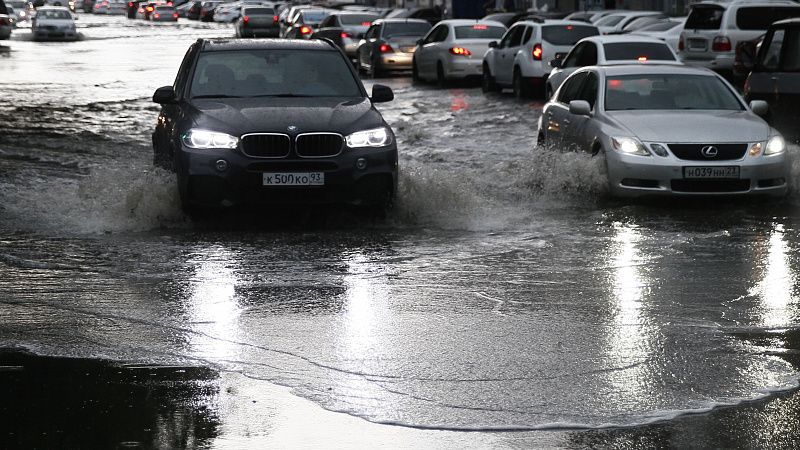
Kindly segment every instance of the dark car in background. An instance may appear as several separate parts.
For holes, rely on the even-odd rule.
[[[217,0],[210,1],[206,1],[202,2],[200,11],[199,16],[199,20],[205,22],[209,22],[213,21],[214,17],[214,12],[217,6],[224,2]]]
[[[286,32],[284,37],[292,39],[310,39],[313,33],[320,28],[320,24],[331,12],[330,10],[320,9],[304,9],[297,15],[291,27]]]
[[[769,112],[766,118],[769,123],[779,131],[789,140],[796,142],[800,141],[800,19],[795,18],[776,22],[771,25],[761,45],[751,72],[745,81],[744,94],[746,100],[765,100],[769,106]]]
[[[416,49],[417,41],[424,37],[431,28],[431,24],[421,19],[381,19],[374,22],[365,34],[357,49],[358,68],[372,76],[378,76],[383,72],[401,70],[411,70],[414,53]]]
[[[343,11],[331,14],[320,23],[318,32],[329,29],[336,29],[335,34],[338,34],[338,40],[335,40],[345,51],[350,58],[355,59],[358,46],[360,41],[373,22],[379,18],[378,13],[360,12],[351,12]],[[334,38],[337,36],[324,36]]]
[[[241,14],[235,25],[237,37],[278,37],[280,32],[279,20],[274,9],[266,6],[246,6],[242,8]]]
[[[427,21],[432,25],[437,23],[442,20],[443,16],[442,15],[443,12],[440,8],[437,7],[433,8],[421,8],[399,9],[392,10],[385,15],[384,18],[389,19],[421,19]]]
[[[370,97],[341,49],[327,41],[210,39],[199,39],[190,48],[184,58],[173,86],[162,87],[155,92],[153,100],[163,106],[153,136],[154,164],[176,172],[181,204],[190,212],[198,207],[221,207],[239,205],[349,204],[366,207],[385,207],[391,204],[397,185],[398,155],[394,134],[373,104],[393,100],[391,88],[375,84]]]

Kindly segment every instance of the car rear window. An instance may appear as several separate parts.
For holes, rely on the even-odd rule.
[[[191,96],[195,98],[256,97],[363,97],[358,83],[351,71],[350,64],[338,51],[320,50],[276,49],[274,50],[249,50],[202,52],[196,66],[191,85]]]
[[[497,26],[490,26],[480,24],[461,26],[455,26],[455,39],[488,39],[492,40],[499,39],[505,33],[505,28]]]
[[[638,31],[643,32],[647,31],[650,32],[656,32],[667,31],[672,29],[681,25],[681,22],[669,21],[663,21],[665,22],[660,22],[648,25],[638,30]]]
[[[542,39],[545,41],[554,45],[573,45],[580,40],[586,37],[599,35],[599,30],[593,26],[571,25],[550,25],[542,27]]]
[[[693,7],[688,17],[685,25],[685,29],[711,30],[715,30],[720,28],[724,12],[724,8],[714,5],[712,6],[697,6]]]
[[[423,36],[430,30],[431,26],[429,23],[413,22],[407,23],[386,23],[383,32],[383,37],[388,38],[398,36]]]
[[[261,15],[268,16],[272,16],[275,14],[273,8],[255,7],[248,7],[244,9],[245,14],[257,16]]]
[[[781,20],[800,16],[800,7],[783,7],[772,6],[768,7],[743,7],[738,10],[736,16],[737,28],[744,30],[766,30],[773,22]]]
[[[344,14],[339,16],[340,22],[344,25],[369,26],[371,23],[379,18],[378,15],[368,14]]]
[[[629,60],[640,60],[643,58],[647,60],[675,61],[675,57],[666,44],[659,43],[639,42],[620,42],[616,43],[609,43],[603,44],[606,60],[610,61]]]
[[[158,11],[160,13],[171,13],[175,11],[173,7],[171,6],[157,6],[154,11]]]
[[[606,82],[605,107],[607,111],[632,110],[743,110],[743,106],[732,91],[723,84],[716,75],[665,74],[644,74],[638,75],[608,76]]]

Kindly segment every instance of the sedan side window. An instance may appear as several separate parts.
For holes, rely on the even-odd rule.
[[[587,42],[581,54],[577,64],[580,67],[595,65],[597,64],[597,48],[595,44]]]
[[[588,43],[582,43],[577,46],[568,54],[563,63],[561,67],[567,68],[572,67],[576,67],[579,59],[583,51],[586,47]]]
[[[592,111],[595,105],[598,94],[598,76],[593,72],[589,72],[585,79],[585,80],[579,94],[575,100],[584,100],[588,102]]]
[[[570,101],[578,99],[583,82],[587,76],[587,72],[581,72],[567,79],[560,91],[558,98],[558,101],[563,104],[568,105]]]
[[[368,39],[373,39],[377,38],[378,32],[380,26],[378,25],[374,25],[369,29],[365,35],[365,39],[370,40]]]

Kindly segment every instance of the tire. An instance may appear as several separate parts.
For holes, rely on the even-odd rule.
[[[525,82],[525,78],[521,74],[519,68],[515,68],[513,78],[512,84],[514,95],[517,99],[522,99],[531,97],[531,90],[529,85]]]
[[[376,78],[380,78],[381,74],[381,72],[376,62],[374,61],[373,61],[368,72],[368,76],[371,78],[375,79]]]
[[[448,83],[447,84],[447,80],[445,76],[443,65],[439,61],[437,64],[437,86],[440,88],[446,88]]]
[[[484,64],[483,70],[482,83],[482,91],[485,93],[495,92],[499,92],[500,89],[490,71],[488,65]]]

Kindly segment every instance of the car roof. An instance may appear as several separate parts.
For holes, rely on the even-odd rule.
[[[652,43],[657,43],[667,45],[666,42],[660,39],[637,35],[633,38],[631,34],[624,34],[620,35],[600,35],[585,37],[578,42],[587,41],[591,41],[597,44],[618,43],[629,43],[633,42]]]
[[[611,13],[604,17],[612,16],[616,16],[621,15],[626,17],[636,15],[655,15],[662,14],[667,15],[661,11],[639,11],[621,10],[618,12]]]
[[[201,46],[201,51],[205,52],[216,51],[245,50],[263,50],[267,49],[286,50],[322,50],[337,51],[336,48],[326,41],[317,39],[306,40],[304,39],[249,39],[217,38],[215,39],[198,39],[198,42]]]
[[[382,18],[384,19],[379,19],[373,22],[374,25],[384,23],[430,23],[423,19],[407,18]]]
[[[464,25],[488,24],[495,25],[499,25],[505,27],[502,23],[494,20],[476,19],[446,19],[448,20],[443,20],[437,23],[437,25],[443,24],[447,24],[455,26]]]
[[[791,0],[726,0],[728,1],[723,0],[719,1],[703,1],[692,4],[692,7],[705,5],[720,6],[725,7],[734,5],[738,6],[742,5],[753,6],[772,6],[777,4],[783,6],[789,5],[794,6],[800,6],[795,2]]]
[[[589,26],[594,27],[595,25],[590,23],[574,20],[562,20],[546,20],[542,21],[528,20],[521,21],[514,24],[537,25],[543,26],[552,25],[562,25],[585,26]]]
[[[697,75],[715,76],[714,72],[706,68],[683,65],[667,64],[637,63],[639,64],[624,64],[605,66],[588,66],[608,76],[634,75],[653,74]]]

